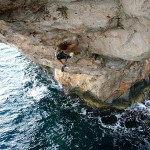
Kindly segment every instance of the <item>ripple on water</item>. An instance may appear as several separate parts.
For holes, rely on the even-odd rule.
[[[60,90],[61,86],[56,83],[51,77],[47,77],[45,74],[40,68],[20,54],[17,49],[4,44],[0,44],[1,53],[0,56],[0,88],[1,86],[0,95],[0,149],[14,150],[21,149],[39,149],[62,150],[69,150],[73,149],[80,150],[95,150],[102,149],[127,150],[125,149],[149,150],[150,146],[150,100],[145,100],[145,102],[136,104],[121,112],[107,109],[99,110],[86,106],[77,96],[70,95],[66,95]]]

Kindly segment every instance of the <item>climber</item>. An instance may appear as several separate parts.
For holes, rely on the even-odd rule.
[[[74,36],[71,41],[64,41],[64,42],[59,44],[58,47],[57,55],[56,56],[57,58],[63,65],[61,70],[63,73],[65,66],[66,68],[66,65],[67,59],[71,58],[73,54],[74,51],[72,50],[78,45],[78,41],[77,36]],[[65,59],[65,61],[63,64],[62,60],[63,59]]]

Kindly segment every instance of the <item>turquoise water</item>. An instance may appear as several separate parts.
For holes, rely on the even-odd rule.
[[[4,44],[0,44],[1,53],[0,54],[0,128],[0,150],[4,149],[9,150],[150,150],[150,100],[146,100],[142,103],[139,103],[132,106],[121,112],[117,112],[114,110],[107,109],[99,110],[86,106],[83,101],[76,96],[72,95],[66,95],[58,84],[54,81],[52,77],[46,75],[39,67],[19,53],[17,49]]]

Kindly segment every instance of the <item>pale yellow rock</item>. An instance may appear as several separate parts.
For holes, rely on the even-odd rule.
[[[63,85],[73,88],[81,88],[84,92],[89,91],[93,93],[93,94],[101,99],[102,97],[102,95],[104,95],[104,93],[102,93],[100,89],[104,87],[102,86],[105,81],[106,83],[106,79],[104,75],[99,76],[95,76],[84,74],[74,74],[65,72],[61,72],[61,70],[57,69],[55,69],[55,71],[54,75],[55,79]],[[106,94],[107,96],[107,93],[105,93]]]

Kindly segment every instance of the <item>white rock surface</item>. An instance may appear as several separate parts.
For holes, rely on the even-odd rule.
[[[150,57],[150,32],[136,32],[132,30],[114,29],[107,31],[104,33],[96,32],[89,35],[88,34],[89,40],[89,50],[94,53],[96,53],[107,56],[119,58],[127,60],[138,61],[144,58]]]
[[[119,11],[118,12],[118,7],[114,0],[104,0],[106,1],[97,0],[89,1],[91,0],[88,0],[84,1],[80,1],[72,3],[56,3],[49,3],[47,6],[47,10],[51,16],[51,18],[49,18],[47,24],[48,22],[53,28],[66,29],[74,29],[76,32],[95,28],[100,30],[102,28],[106,28],[111,25],[109,24],[111,20],[111,19],[118,15]]]

